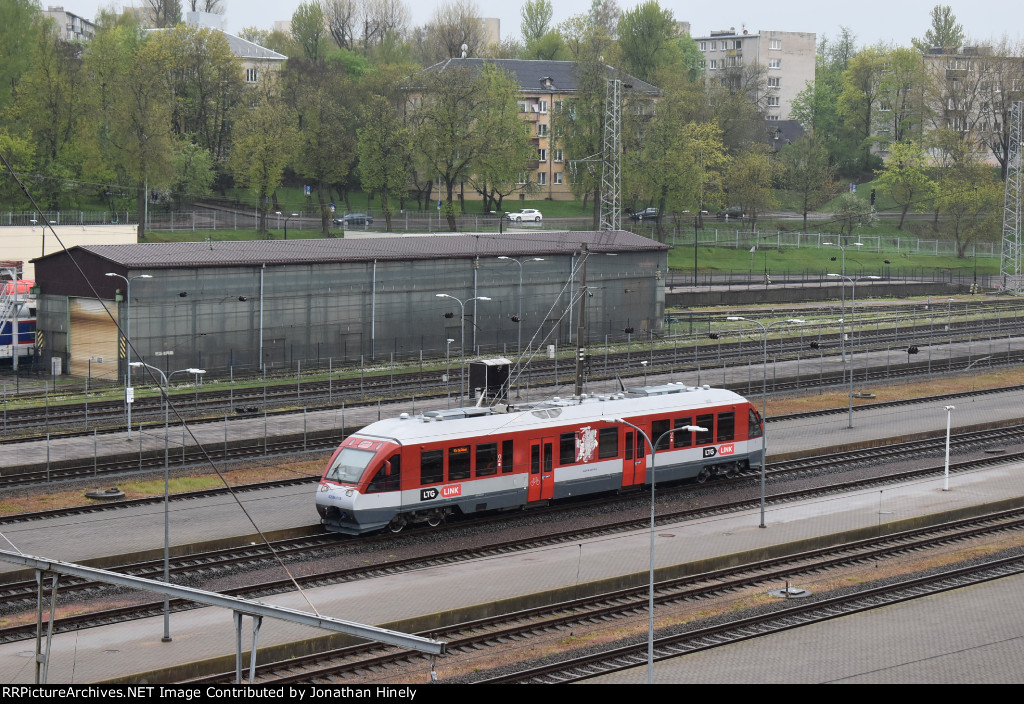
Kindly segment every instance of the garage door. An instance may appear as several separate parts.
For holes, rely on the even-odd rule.
[[[102,302],[96,299],[80,298],[70,298],[69,303],[70,333],[69,338],[70,374],[78,376],[85,376],[91,373],[92,377],[116,380],[118,376],[118,366],[117,347],[118,335],[117,326],[103,306],[105,302],[116,320],[117,316],[116,303],[110,301]]]

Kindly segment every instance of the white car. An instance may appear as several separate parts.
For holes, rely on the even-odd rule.
[[[516,222],[521,222],[525,221],[530,222],[541,222],[543,217],[541,211],[534,209],[524,209],[517,212],[509,212],[506,217],[509,221]]]

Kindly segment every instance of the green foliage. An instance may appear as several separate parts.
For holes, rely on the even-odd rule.
[[[965,36],[962,25],[956,21],[956,17],[949,5],[935,5],[930,12],[931,24],[923,39],[912,39],[914,46],[921,51],[925,51],[931,48],[958,48],[964,44]]]
[[[675,20],[671,10],[662,8],[656,0],[648,0],[633,10],[623,13],[618,23],[618,36],[624,70],[642,80],[651,82],[660,71],[671,70],[678,71],[686,68],[686,58],[677,33]]]
[[[175,146],[173,161],[175,176],[173,187],[179,199],[187,202],[211,193],[215,174],[215,161],[208,150],[185,139],[179,139]]]
[[[852,235],[857,228],[864,227],[872,227],[877,221],[877,213],[866,200],[851,192],[844,192],[834,200],[831,206],[831,210],[834,214],[834,221],[840,234]]]
[[[21,77],[33,63],[36,33],[35,28],[43,23],[39,4],[31,0],[3,0],[0,4],[0,112],[10,103]]]
[[[735,156],[726,172],[726,189],[728,193],[729,205],[739,205],[750,219],[755,230],[758,217],[775,207],[775,200],[773,186],[781,170],[780,165],[772,156],[767,145],[754,144]]]
[[[889,158],[881,171],[877,171],[878,177],[876,181],[878,187],[887,191],[894,201],[901,206],[902,212],[898,229],[902,229],[905,217],[909,209],[920,201],[933,198],[936,187],[934,181],[926,174],[926,156],[919,143],[911,142],[896,142],[891,147]]]
[[[548,33],[551,19],[553,15],[553,8],[550,0],[526,0],[521,9],[521,33],[524,40],[528,45],[539,40]]]
[[[835,189],[835,169],[831,164],[826,149],[813,136],[809,135],[784,147],[779,153],[779,157],[783,172],[783,184],[799,196],[799,211],[803,216],[803,230],[807,232],[807,214],[833,194]]]
[[[300,47],[306,60],[315,63],[323,58],[327,45],[327,31],[321,6],[318,1],[301,2],[292,15],[291,24],[291,34]]]
[[[376,95],[370,97],[361,110],[362,126],[357,132],[361,182],[365,190],[379,193],[388,231],[392,231],[390,194],[403,188],[408,176],[412,155],[410,131],[406,128],[393,105],[383,96]]]

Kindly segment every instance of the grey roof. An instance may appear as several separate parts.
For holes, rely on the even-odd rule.
[[[572,61],[500,59],[466,58],[453,58],[438,63],[426,69],[427,72],[436,71],[443,71],[449,68],[465,66],[478,70],[485,63],[496,65],[514,76],[524,92],[532,93],[537,92],[570,93],[579,89],[575,70],[576,62]],[[657,87],[623,72],[609,65],[605,65],[605,72],[608,78],[620,78],[628,90],[656,95],[660,92]],[[545,79],[552,79],[549,87]]]
[[[57,257],[73,256],[78,250],[129,269],[163,269],[167,268],[277,265],[418,259],[550,255],[568,254],[579,250],[581,243],[587,243],[591,251],[597,253],[619,253],[669,250],[668,246],[626,231],[594,232],[560,232],[541,231],[534,233],[517,233],[473,235],[447,235],[334,239],[280,240],[165,243],[114,245],[83,245],[32,260],[36,262]]]
[[[285,61],[287,57],[279,53],[215,27],[200,27],[204,29],[213,29],[222,33],[233,55],[241,60],[248,59],[268,60]],[[152,28],[145,31],[150,32],[161,32],[168,30],[165,28]]]

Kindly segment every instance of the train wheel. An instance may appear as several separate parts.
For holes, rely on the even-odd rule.
[[[388,527],[389,531],[393,533],[400,533],[407,524],[406,518],[401,515],[397,515],[389,522]]]
[[[426,522],[431,527],[436,527],[440,525],[443,521],[444,515],[441,511],[434,511],[427,515]]]
[[[696,477],[696,481],[701,484],[705,483],[710,477],[711,473],[707,468],[703,468]]]
[[[726,472],[726,478],[730,479],[734,478],[739,474],[737,465],[734,463],[729,466]]]

